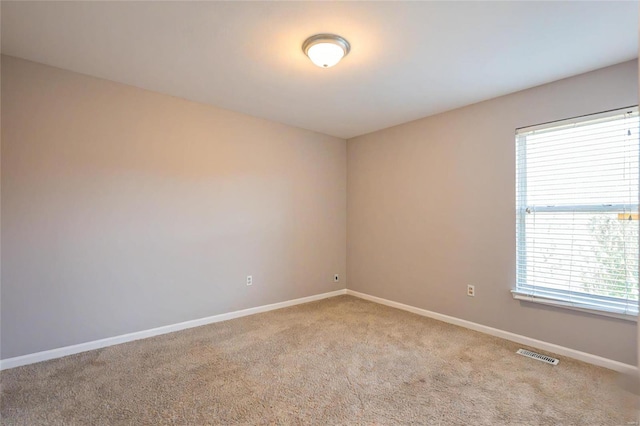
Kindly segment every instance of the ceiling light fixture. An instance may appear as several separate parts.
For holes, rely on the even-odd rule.
[[[335,65],[345,56],[350,52],[350,45],[347,40],[337,35],[329,34],[318,34],[308,38],[302,45],[303,52],[307,55],[314,64],[320,67],[325,68],[331,67]]]

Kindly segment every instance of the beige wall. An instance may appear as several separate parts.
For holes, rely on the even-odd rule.
[[[9,57],[2,56],[2,222],[1,355],[2,359],[236,310],[345,288],[346,230],[346,141],[336,138]],[[342,283],[332,283],[333,273],[342,274]],[[246,287],[245,277],[253,274],[254,286]]]
[[[636,323],[513,301],[509,292],[515,280],[514,128],[638,103],[637,62],[630,62],[409,123],[346,141],[331,137],[9,57],[2,56],[2,184],[1,359],[236,310],[344,288],[348,268],[349,288],[632,364],[636,361]],[[477,285],[475,299],[464,295],[468,283]],[[248,288],[244,282],[247,274],[254,275],[255,284]],[[342,273],[342,283],[332,284],[332,274]],[[346,225],[350,232],[345,252]]]
[[[512,300],[510,292],[515,282],[515,173],[514,130],[520,127],[637,104],[638,93],[637,61],[633,61],[466,107],[348,140],[348,266],[349,288],[355,290],[631,364],[636,365],[636,323]],[[465,296],[467,283],[476,285],[476,298]]]

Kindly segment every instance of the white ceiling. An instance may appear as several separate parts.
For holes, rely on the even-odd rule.
[[[340,137],[347,138],[638,57],[638,2],[171,2],[1,2],[2,53],[43,63]],[[316,67],[302,53],[301,44],[308,36],[322,32],[336,33],[350,40],[352,51],[340,64],[327,70]]]

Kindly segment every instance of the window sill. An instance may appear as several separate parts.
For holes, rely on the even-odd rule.
[[[519,292],[515,290],[510,290],[514,299],[524,301],[573,310],[603,316],[634,322],[638,322],[638,316],[634,314],[627,314],[607,311],[589,307],[583,307],[575,306],[563,300],[553,299],[533,296],[527,293]]]

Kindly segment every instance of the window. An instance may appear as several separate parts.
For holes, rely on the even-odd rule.
[[[612,315],[638,315],[638,239],[639,159],[638,108],[634,107],[516,130],[517,283],[513,293],[515,298],[582,309],[602,311]]]

